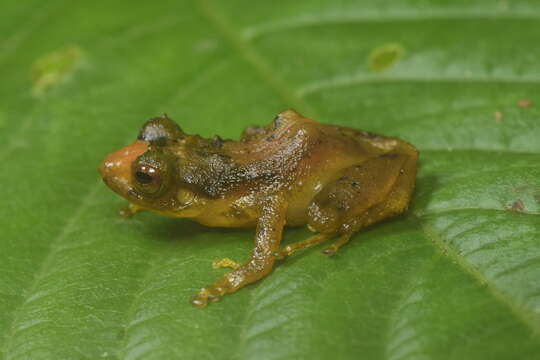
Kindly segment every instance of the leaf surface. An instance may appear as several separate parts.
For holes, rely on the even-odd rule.
[[[540,53],[540,8],[536,1],[422,0],[259,2],[240,0],[161,1],[135,5],[127,1],[107,2],[25,1],[5,0],[0,17],[0,147],[2,195],[0,253],[0,359],[24,359],[536,359],[540,350]],[[116,213],[125,203],[102,184],[95,168],[104,155],[132,141],[145,119],[166,112],[189,133],[235,139],[245,126],[268,123],[278,111],[292,107],[317,120],[400,137],[418,146],[421,156],[417,187],[410,212],[361,232],[335,257],[325,259],[315,247],[279,264],[270,276],[202,310],[188,304],[189,297],[223,273],[210,267],[213,258],[247,259],[254,231],[213,229],[144,212],[124,221]],[[287,229],[285,243],[307,238],[307,229]],[[381,56],[382,66],[373,71],[373,56]],[[400,49],[398,55],[383,56],[386,48]]]

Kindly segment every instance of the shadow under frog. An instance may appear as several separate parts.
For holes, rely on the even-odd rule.
[[[218,261],[215,265],[234,268],[214,283],[201,289],[191,301],[194,306],[203,306],[264,277],[270,272],[276,260],[285,258],[302,249],[332,239],[337,238],[323,253],[330,256],[349,240],[354,233],[367,226],[403,212],[408,206],[415,183],[418,152],[413,146],[396,138],[383,136],[348,128],[318,123],[302,116],[293,110],[287,110],[277,115],[269,125],[262,127],[247,127],[239,141],[223,140],[218,137],[207,139],[184,133],[179,126],[165,115],[149,120],[143,127],[134,143],[107,156],[98,169],[106,185],[130,202],[126,216],[144,208],[167,216],[192,219],[205,226],[228,228],[255,228],[255,240],[250,259],[242,264],[229,259]],[[315,234],[306,240],[280,247],[284,225],[293,226],[305,225]]]

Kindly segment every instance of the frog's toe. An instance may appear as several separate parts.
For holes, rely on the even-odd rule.
[[[326,256],[330,256],[334,255],[337,251],[337,249],[336,249],[331,246],[322,250],[322,254]]]
[[[281,260],[291,255],[294,251],[293,247],[289,245],[284,248],[280,250],[273,252],[272,254],[275,258],[277,260]]]
[[[204,307],[207,305],[208,301],[208,299],[204,297],[203,297],[199,294],[195,296],[194,296],[190,299],[190,303],[194,306],[199,307]]]
[[[197,307],[205,307],[209,301],[212,302],[218,301],[225,292],[226,292],[224,288],[216,286],[207,286],[209,287],[202,288],[199,293],[190,299],[191,304]]]
[[[212,267],[215,269],[222,268],[226,267],[234,269],[238,269],[242,264],[235,261],[229,258],[224,258],[220,259],[214,259],[212,263]]]
[[[197,295],[193,296],[190,300],[191,304],[197,307],[205,307],[208,303],[209,299],[211,302],[215,297],[215,296],[211,294],[208,288],[202,288]]]
[[[335,254],[341,246],[342,246],[348,242],[353,234],[353,232],[349,232],[342,235],[333,243],[327,248],[321,251],[326,256],[331,256]]]

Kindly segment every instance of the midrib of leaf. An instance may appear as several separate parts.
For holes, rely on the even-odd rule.
[[[222,33],[232,42],[235,47],[243,56],[259,73],[268,86],[277,91],[284,100],[300,108],[305,109],[310,107],[303,101],[302,96],[298,96],[298,92],[291,92],[287,90],[287,86],[283,83],[275,80],[275,74],[256,52],[233,31],[231,26],[225,21],[222,25],[214,19],[213,22],[219,29],[222,26],[228,27],[227,32],[222,29]],[[83,214],[95,193],[100,188],[94,185],[90,190],[77,209],[74,215],[69,219],[59,235],[55,239],[51,244],[51,249],[42,265],[36,274],[30,288],[30,294],[42,275],[47,272],[50,261],[54,256],[58,243],[69,234],[69,229],[73,228],[80,217]],[[433,232],[435,243],[442,252],[443,248],[451,258],[456,261],[462,270],[471,275],[477,282],[486,283],[481,273],[475,274],[475,270],[450,248]],[[513,303],[511,299],[502,294],[493,286],[489,286],[492,295],[511,309],[513,314],[521,320],[537,334],[538,326],[527,322],[521,317],[529,315]],[[205,9],[209,4],[209,18],[216,16],[223,18],[222,14],[213,7],[209,1],[200,0],[200,2]],[[141,292],[139,289],[134,296],[134,303]],[[461,211],[464,209],[455,209],[451,211]],[[423,231],[429,236],[428,229]],[[19,309],[14,313],[16,314],[21,310]],[[151,271],[151,265],[148,270]]]
[[[215,6],[211,0],[197,0],[198,7],[201,12],[223,37],[230,43],[232,48],[248,63],[255,69],[257,73],[269,88],[273,90],[288,104],[297,109],[300,109],[311,116],[316,117],[316,111],[293,91],[289,90],[290,86],[285,83],[270,66],[235,30],[223,13]]]
[[[304,102],[303,98],[307,92],[302,91],[306,86],[291,92],[281,79],[275,80],[276,74],[255,50],[250,47],[248,42],[235,30],[222,12],[209,0],[198,0],[203,13],[232,44],[235,49],[257,70],[267,85],[274,89],[284,100],[294,104],[302,105],[301,109],[311,108]],[[496,287],[491,281],[484,277],[482,273],[475,269],[451,248],[433,231],[426,225],[422,225],[421,228],[427,239],[431,239],[443,256],[447,256],[457,264],[462,271],[469,275],[474,281],[487,286],[491,295],[498,301],[508,308],[516,318],[534,333],[535,337],[540,337],[540,325],[531,320],[536,314],[518,305],[510,298]],[[454,78],[404,78],[383,79],[383,82],[402,81],[420,81],[424,82],[445,81],[458,83],[473,82],[484,82],[488,83],[499,82],[517,82],[523,79],[489,78],[460,79]],[[354,78],[353,83],[345,81],[336,83],[333,79],[327,85],[320,82],[314,90],[318,91],[324,88],[339,86],[346,86],[359,82],[381,81],[376,76],[370,77]],[[245,334],[246,317],[240,331],[240,335]],[[540,83],[540,79],[532,79],[532,81],[525,80],[524,82]],[[253,306],[253,298],[250,298],[249,307]],[[241,335],[241,344],[246,342]],[[247,308],[246,313],[251,311]]]
[[[533,320],[538,318],[538,314],[518,304],[510,297],[496,286],[491,280],[487,278],[478,270],[455,251],[453,247],[445,243],[436,232],[428,225],[424,223],[417,217],[411,214],[410,217],[414,219],[420,223],[421,228],[427,239],[431,240],[430,242],[435,245],[442,255],[447,257],[459,266],[460,269],[470,276],[480,287],[485,287],[490,294],[498,301],[506,307],[520,322],[530,329],[532,334],[535,338],[540,339],[540,323]]]
[[[287,103],[313,117],[317,117],[316,111],[309,105],[294,91],[290,91],[290,86],[285,83],[250,45],[243,37],[239,35],[222,12],[215,6],[211,0],[197,0],[198,6],[201,12],[208,20],[222,35],[240,55],[256,72],[269,88],[273,90]],[[254,306],[255,292],[251,292],[240,328],[239,339],[239,343],[236,348],[235,357],[240,358],[241,352],[247,340],[247,323],[251,312]]]
[[[202,12],[214,25],[243,57],[249,63],[257,70],[267,85],[276,91],[284,100],[297,106],[301,109],[311,109],[311,106],[304,102],[304,94],[301,90],[289,91],[289,86],[284,83],[264,60],[232,26],[222,11],[217,8],[211,0],[197,0]],[[502,292],[480,272],[473,267],[452,248],[445,244],[439,236],[426,225],[422,223],[421,228],[426,236],[444,256],[447,256],[457,264],[462,271],[470,276],[473,280],[481,285],[487,285],[490,294],[499,302],[509,309],[512,314],[522,323],[531,330],[535,337],[540,338],[540,325],[530,319],[537,314],[515,303],[515,301]],[[496,82],[497,78],[481,78],[481,81],[488,83]],[[460,79],[450,78],[451,82],[460,83],[467,82]],[[436,81],[437,78],[418,79],[427,82]],[[534,83],[539,83],[540,79],[532,79]],[[401,81],[412,81],[405,77]],[[318,86],[317,91],[324,87]],[[418,221],[418,217],[411,215]],[[440,78],[444,81],[448,78]],[[350,84],[345,82],[345,86]]]

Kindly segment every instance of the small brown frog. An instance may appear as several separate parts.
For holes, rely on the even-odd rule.
[[[255,241],[250,259],[242,264],[226,258],[215,262],[213,266],[234,268],[213,284],[203,288],[191,301],[193,305],[203,307],[210,300],[216,300],[266,276],[271,270],[276,260],[285,258],[297,251],[333,238],[337,238],[323,253],[328,256],[333,254],[350,239],[353,234],[366,226],[403,212],[408,206],[415,182],[418,151],[411,145],[398,139],[343,127],[321,124],[302,116],[293,110],[286,110],[275,117],[272,123],[265,127],[253,126],[245,129],[239,141],[223,140],[218,137],[206,139],[184,133],[179,126],[165,115],[149,120],[143,127],[134,143],[107,156],[98,168],[104,181],[110,188],[130,202],[126,215],[144,208],[171,217],[190,218],[209,227],[256,227]],[[306,240],[280,247],[284,225],[294,226],[307,225],[315,234]]]

